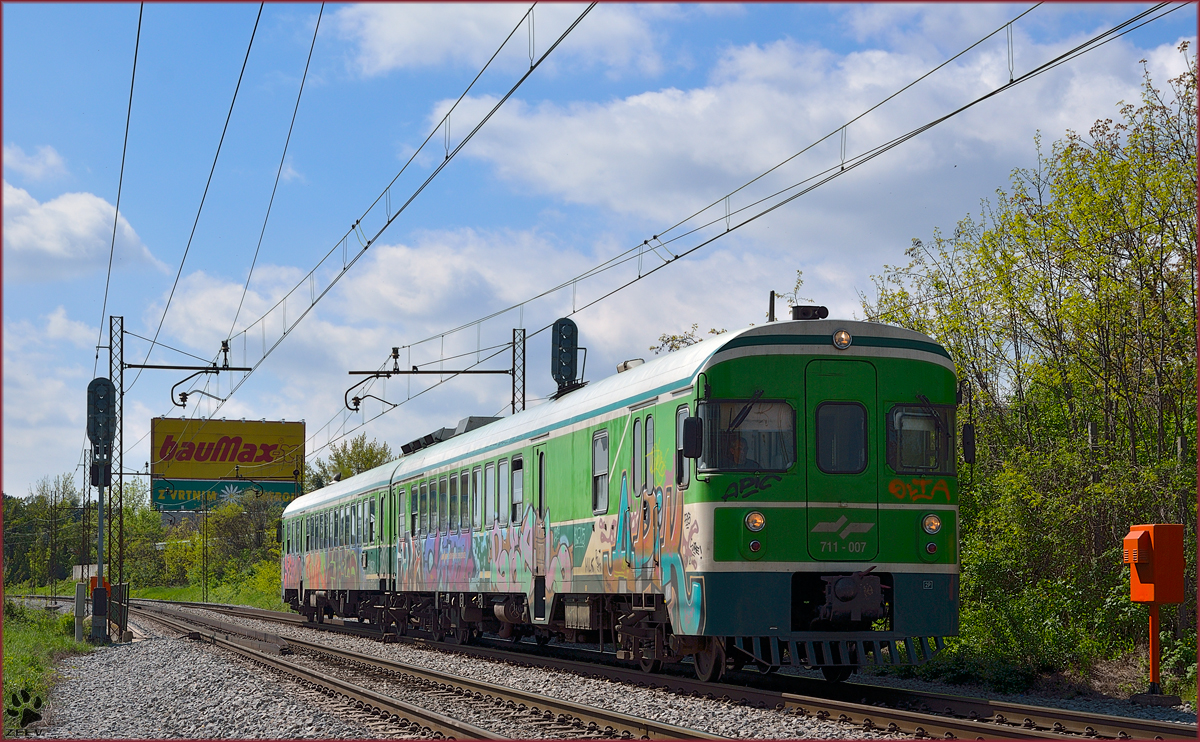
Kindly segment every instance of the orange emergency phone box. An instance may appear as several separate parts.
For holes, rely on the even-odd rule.
[[[94,592],[97,585],[97,577],[93,575],[90,577],[89,594]],[[111,595],[111,585],[106,577],[103,584],[107,595]]]
[[[1123,541],[1123,562],[1130,565],[1130,597],[1133,602],[1159,604],[1175,604],[1184,602],[1184,526],[1180,524],[1150,524],[1146,525],[1133,525]]]

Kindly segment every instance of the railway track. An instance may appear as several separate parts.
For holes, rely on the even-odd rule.
[[[1193,740],[1197,738],[1197,725],[1107,715],[976,698],[850,683],[832,685],[819,680],[792,676],[759,676],[753,672],[730,675],[746,684],[705,684],[686,676],[685,672],[650,675],[626,667],[547,655],[542,651],[530,652],[498,647],[442,644],[417,637],[402,637],[400,641],[523,666],[555,669],[647,687],[659,687],[678,694],[724,700],[734,704],[776,709],[780,712],[840,721],[860,728],[926,737],[994,739],[1064,738]],[[180,602],[176,604],[248,619],[255,619],[374,639],[381,638],[375,627],[337,621],[314,625],[293,614],[245,607]],[[298,648],[335,657],[342,651],[300,640],[287,639]],[[337,662],[369,664],[386,660],[347,652]],[[528,701],[511,698],[500,702],[531,708]],[[649,736],[645,730],[625,729],[630,736]],[[397,667],[378,672],[401,672]]]
[[[249,636],[236,636],[246,628],[204,619],[134,604],[133,609],[140,615],[166,624],[190,636],[206,639],[316,687],[344,697],[372,715],[388,715],[393,722],[430,735],[463,739],[552,738],[683,740],[688,739],[720,739],[714,735],[519,690],[291,638],[283,639],[252,630]],[[456,718],[470,710],[482,722],[475,724]],[[361,685],[364,676],[373,685],[387,685],[387,694]],[[454,715],[425,707],[432,704],[454,710]],[[287,661],[277,655],[285,652],[297,655]],[[421,706],[397,696],[422,699]],[[487,722],[508,727],[500,733]]]
[[[717,699],[821,719],[835,720],[864,729],[929,737],[972,739],[1061,739],[1066,738],[1196,740],[1198,726],[943,694],[905,690],[855,683],[831,684],[818,680],[793,676],[758,676],[746,672],[742,676],[749,684],[703,683],[683,673],[651,675],[615,664],[603,664],[490,646],[439,644],[426,639],[402,637],[402,641],[525,666],[550,668],[642,686],[659,687],[679,694]],[[193,605],[227,614],[380,639],[376,629],[339,622],[312,624],[293,614],[228,606]]]

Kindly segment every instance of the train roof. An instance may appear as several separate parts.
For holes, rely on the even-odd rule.
[[[853,334],[854,342],[843,354],[861,357],[882,354],[881,348],[893,349],[888,353],[922,359],[955,370],[945,350],[930,338],[912,330],[876,323],[825,319],[776,322],[723,333],[593,383],[538,406],[459,435],[295,499],[284,511],[289,516],[324,506],[347,495],[373,491],[472,456],[547,433],[558,428],[659,395],[690,388],[699,373],[715,363],[742,355],[796,353],[796,346],[810,346],[814,354],[830,352],[832,333],[844,328]]]

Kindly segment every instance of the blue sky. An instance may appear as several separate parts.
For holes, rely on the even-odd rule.
[[[349,370],[379,367],[392,346],[412,346],[412,363],[431,362],[504,343],[517,325],[534,330],[661,262],[651,254],[458,333],[447,331],[533,297],[655,236],[815,141],[1028,9],[1030,5],[601,5],[597,6],[221,407],[205,397],[175,408],[168,397],[181,372],[126,372],[126,466],[139,469],[149,460],[149,418],[162,414],[306,420],[312,453],[383,411],[369,400],[363,415],[342,411]],[[160,341],[209,360],[233,328],[233,364],[254,363],[333,275],[326,264],[310,287],[303,279],[373,202],[529,8],[525,5],[326,5],[272,213],[241,314],[234,319],[266,212],[320,5],[273,4],[264,8],[229,128]],[[1047,143],[1117,113],[1117,102],[1136,100],[1144,58],[1159,87],[1184,68],[1178,42],[1196,37],[1196,5],[1190,5],[999,96],[734,232],[574,317],[589,351],[587,377],[606,377],[622,359],[648,356],[658,334],[699,326],[735,329],[763,319],[769,289],[790,290],[797,268],[806,274],[802,293],[850,318],[886,263],[900,263],[911,241],[951,227],[1006,184],[1013,168],[1033,165],[1037,132]],[[138,13],[133,4],[4,4],[3,17],[4,304],[4,491],[24,495],[39,477],[75,471],[84,445],[86,385],[94,375]],[[108,308],[133,334],[154,336],[188,241],[259,6],[238,4],[154,4],[145,7]],[[851,157],[988,92],[1008,80],[1007,35],[1002,32],[847,129],[846,154]],[[508,378],[479,376],[447,382],[360,428],[393,447],[463,417],[508,410]],[[535,8],[532,38],[523,24],[449,120],[451,149],[530,66],[585,8],[563,3]],[[1013,64],[1018,75],[1151,6],[1134,4],[1042,5],[1013,24]],[[836,136],[730,200],[732,209],[839,162],[842,141]],[[392,204],[401,203],[446,155],[442,129],[392,190]],[[530,404],[552,391],[545,332],[528,343]],[[432,383],[425,377],[377,385],[372,393],[398,403]],[[195,359],[158,347],[149,362],[182,365]],[[302,290],[246,334],[241,333],[298,283]],[[150,344],[128,336],[126,361],[141,362]],[[230,394],[224,374],[201,388],[220,398]],[[376,212],[362,222],[373,233],[382,223]],[[676,252],[697,243],[692,236],[671,244]]]

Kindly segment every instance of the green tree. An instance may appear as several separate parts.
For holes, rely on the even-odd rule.
[[[392,451],[386,442],[379,442],[374,438],[368,443],[365,432],[354,438],[332,445],[327,459],[318,459],[314,462],[305,462],[305,492],[309,492],[326,486],[337,480],[358,474],[386,463],[394,458]]]
[[[688,331],[677,334],[662,333],[659,338],[659,344],[648,348],[657,355],[664,352],[672,352],[697,343],[704,339],[698,335],[698,323],[693,323]],[[710,328],[707,335],[718,335],[724,333],[725,329]]]
[[[1120,104],[1118,120],[1099,120],[1085,136],[1071,131],[1045,153],[1038,137],[1036,167],[1013,171],[1010,189],[983,203],[979,217],[963,219],[949,236],[937,231],[930,242],[914,240],[905,266],[889,266],[875,278],[878,300],[862,303],[868,319],[908,327],[936,337],[951,352],[980,433],[979,464],[969,468],[961,491],[964,640],[974,647],[1042,667],[1082,667],[1127,645],[1126,636],[1146,636],[1145,611],[1127,602],[1127,571],[1120,571],[1121,540],[1132,523],[1184,522],[1188,541],[1188,598],[1165,622],[1171,635],[1194,634],[1196,521],[1194,444],[1196,440],[1196,62],[1183,45],[1188,71],[1170,82],[1167,95],[1154,87],[1147,72],[1138,104]]]

